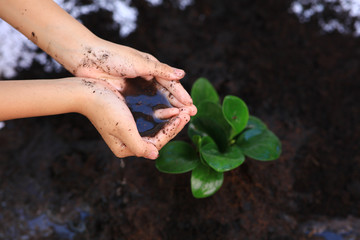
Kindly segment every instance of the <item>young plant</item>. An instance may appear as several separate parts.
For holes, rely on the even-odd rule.
[[[222,186],[225,171],[229,171],[234,169],[241,165],[245,160],[245,156],[262,161],[269,161],[277,159],[280,155],[281,151],[281,143],[275,134],[269,130],[265,124],[259,119],[253,116],[249,116],[247,105],[238,97],[229,95],[225,97],[221,105],[217,92],[208,80],[204,78],[199,78],[194,84],[191,91],[191,95],[195,104],[198,109],[198,113],[191,120],[188,129],[188,135],[194,144],[195,148],[189,143],[182,141],[173,141],[169,143],[160,151],[160,155],[156,162],[156,166],[159,171],[167,173],[176,174],[192,171],[191,176],[191,187],[192,193],[195,198],[202,198],[207,197],[215,193]]]

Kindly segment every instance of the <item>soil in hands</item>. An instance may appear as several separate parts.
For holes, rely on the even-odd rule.
[[[154,117],[154,112],[158,109],[162,109],[171,107],[171,105],[164,95],[156,88],[156,84],[155,80],[148,81],[140,77],[135,78],[127,78],[126,81],[125,88],[122,94],[125,98],[126,103],[133,115],[139,132],[141,136],[148,136],[152,137],[156,135],[163,127],[168,120],[164,120]]]

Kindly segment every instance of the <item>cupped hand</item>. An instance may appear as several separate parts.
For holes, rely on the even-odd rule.
[[[80,61],[76,61],[79,65],[69,67],[75,76],[99,79],[105,79],[116,88],[119,89],[119,79],[141,77],[148,80],[155,78],[159,84],[166,88],[169,92],[183,104],[188,106],[192,105],[192,100],[190,96],[178,81],[184,77],[185,73],[183,70],[172,67],[159,61],[153,56],[129,47],[117,44],[100,39],[97,39],[88,45],[84,45],[80,51],[82,56]]]
[[[189,121],[191,116],[196,115],[196,108],[192,105],[188,107],[175,98],[163,87],[159,85],[159,89],[167,96],[171,104],[177,107],[157,110],[155,113],[156,117],[163,119],[169,119],[162,130],[157,133],[154,137],[141,137],[137,129],[133,116],[125,102],[125,100],[120,91],[104,80],[86,79],[79,79],[84,88],[85,99],[82,103],[78,111],[89,119],[96,128],[114,154],[118,157],[137,156],[152,159],[156,159],[158,155],[158,150],[179,133]]]

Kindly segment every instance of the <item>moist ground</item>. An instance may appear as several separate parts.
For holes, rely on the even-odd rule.
[[[106,12],[82,18],[83,23],[99,36],[153,54],[163,62],[185,69],[187,73],[183,83],[188,91],[197,77],[208,77],[222,97],[229,94],[240,96],[248,105],[250,113],[261,118],[282,139],[283,153],[279,160],[267,163],[247,159],[241,167],[225,174],[224,186],[213,197],[199,200],[192,198],[189,186],[189,175],[169,175],[158,172],[152,161],[134,158],[116,159],[87,119],[76,114],[9,121],[0,133],[0,222],[0,239],[20,239],[21,235],[33,239],[270,239],[322,239],[316,234],[316,227],[311,221],[330,222],[334,219],[344,220],[344,229],[355,226],[360,213],[359,142],[359,110],[360,40],[351,36],[336,34],[323,34],[315,21],[302,24],[289,11],[290,1],[283,0],[255,1],[198,1],[183,12],[173,7],[169,1],[158,7],[149,7],[142,1],[133,1],[139,10],[138,28],[135,33],[124,39],[120,39]],[[46,74],[34,63],[32,70],[20,72],[16,79],[44,78],[68,76],[66,72],[50,75]],[[186,140],[186,130],[176,138]],[[45,229],[36,228],[43,219]]]

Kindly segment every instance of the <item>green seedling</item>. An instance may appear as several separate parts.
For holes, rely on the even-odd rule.
[[[156,162],[157,169],[162,172],[174,174],[185,173],[191,171],[191,187],[192,193],[195,198],[204,198],[212,195],[221,187],[224,177],[224,172],[232,170],[240,166],[244,161],[246,156],[256,160],[265,161],[270,161],[279,158],[281,151],[281,143],[276,135],[271,131],[267,127],[260,119],[249,115],[248,108],[244,101],[237,97],[229,95],[225,97],[221,105],[219,97],[215,89],[207,79],[203,78],[199,78],[194,84],[191,91],[191,95],[195,104],[198,109],[198,113],[191,120],[188,129],[188,135],[192,141],[193,145],[183,141],[174,141],[170,142],[160,151],[160,155]]]

